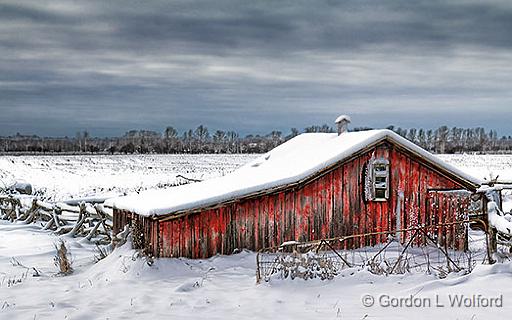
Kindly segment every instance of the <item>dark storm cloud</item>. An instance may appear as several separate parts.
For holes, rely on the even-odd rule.
[[[67,23],[73,22],[71,18],[60,15],[57,15],[45,10],[41,10],[34,8],[30,7],[30,5],[18,4],[13,4],[5,3],[0,5],[0,18],[3,21],[11,21],[22,20],[40,23],[46,23],[51,22],[53,25],[60,22]]]
[[[505,1],[486,2],[458,1],[447,3],[439,1],[268,1],[246,2],[222,1],[20,1],[4,1],[0,6],[0,134],[11,134],[18,131],[52,135],[65,134],[72,135],[74,131],[87,128],[94,134],[117,134],[132,128],[151,128],[160,130],[168,124],[183,129],[203,123],[211,127],[232,128],[245,132],[262,132],[275,128],[302,127],[313,123],[330,122],[340,111],[352,114],[357,125],[384,126],[391,123],[404,126],[481,125],[497,128],[504,133],[512,133],[506,120],[511,117],[512,49],[512,5]]]
[[[450,3],[431,1],[372,2],[356,1],[352,3],[342,2],[318,2],[314,1],[300,2],[257,2],[243,6],[234,1],[231,6],[226,5],[218,7],[219,2],[209,2],[196,3],[195,10],[170,4],[162,6],[160,12],[151,11],[141,12],[137,9],[125,11],[116,16],[110,16],[120,27],[115,34],[121,38],[146,43],[159,42],[169,40],[200,44],[207,49],[220,49],[231,50],[235,48],[258,48],[261,52],[276,53],[308,49],[331,50],[353,50],[369,44],[419,45],[424,44],[446,45],[471,44],[505,47],[512,45],[510,32],[512,25],[512,9],[504,5],[490,4]]]

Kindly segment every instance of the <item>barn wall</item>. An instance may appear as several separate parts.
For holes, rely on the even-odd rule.
[[[467,229],[465,224],[453,224],[453,222],[467,220],[467,209],[470,205],[471,201],[471,193],[463,191],[444,192],[440,191],[430,191],[427,195],[427,200],[428,214],[427,221],[429,225],[433,225],[446,224],[443,228],[428,230],[428,236],[440,244],[450,248],[467,249]]]
[[[442,175],[405,153],[391,146],[381,145],[363,155],[359,156],[310,182],[300,187],[227,204],[221,207],[193,213],[172,220],[160,221],[158,226],[151,229],[154,238],[151,242],[151,250],[157,250],[160,256],[171,257],[184,256],[194,258],[203,258],[218,254],[231,254],[234,250],[244,248],[255,250],[280,244],[288,240],[307,241],[353,234],[379,231],[396,230],[398,225],[402,228],[446,220],[445,216],[453,216],[457,214],[456,210],[450,207],[438,209],[433,214],[427,204],[432,201],[428,189],[450,189],[463,188],[458,183]],[[390,159],[390,199],[385,202],[364,202],[364,165],[373,157],[384,157]],[[346,245],[353,246],[372,245],[386,240],[382,235],[364,240],[353,240]],[[407,239],[411,234],[403,234],[401,239]]]

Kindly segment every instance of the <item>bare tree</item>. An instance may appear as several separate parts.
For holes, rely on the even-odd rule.
[[[177,139],[178,133],[176,129],[171,126],[169,126],[165,129],[164,133],[165,145],[165,152],[168,153],[174,150],[174,146]]]
[[[214,133],[213,138],[215,153],[218,153],[222,151],[225,144],[226,137],[226,133],[225,132],[221,130],[218,130]]]
[[[407,135],[407,139],[411,141],[412,142],[416,143],[416,137],[417,129],[413,128],[412,128],[410,129],[409,130],[409,131]]]
[[[449,131],[447,126],[441,126],[435,131],[436,143],[436,152],[441,153],[445,153],[448,136]]]

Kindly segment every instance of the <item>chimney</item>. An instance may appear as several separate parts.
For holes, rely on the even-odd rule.
[[[348,125],[351,121],[350,117],[347,115],[340,115],[335,121],[335,122],[337,126],[338,135],[340,135],[343,133],[348,131]]]

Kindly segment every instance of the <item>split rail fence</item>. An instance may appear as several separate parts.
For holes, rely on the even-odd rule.
[[[50,203],[44,202],[34,197],[21,195],[0,195],[0,219],[27,224],[34,223],[41,223],[42,230],[51,230],[60,235],[65,235],[73,237],[85,237],[88,241],[93,241],[97,244],[107,244],[111,242],[112,220],[112,210],[102,205],[101,201],[97,202],[80,202],[76,205],[72,205],[64,203]]]

